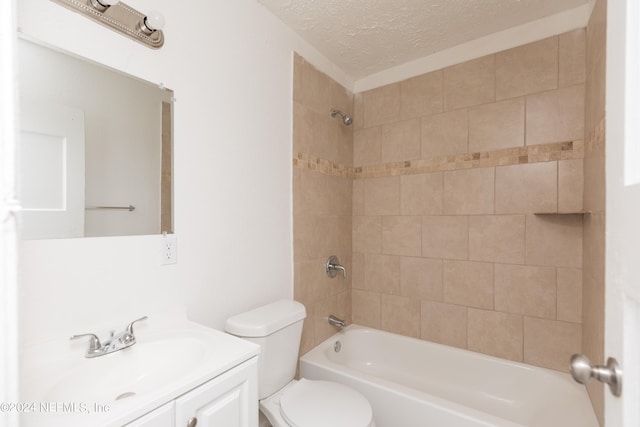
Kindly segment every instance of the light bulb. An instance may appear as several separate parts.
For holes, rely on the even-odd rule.
[[[91,5],[97,10],[101,12],[105,12],[108,8],[119,3],[119,0],[91,0]]]
[[[165,26],[165,19],[163,15],[158,11],[153,10],[149,12],[145,19],[145,24],[148,29],[152,31],[157,30],[162,30]]]

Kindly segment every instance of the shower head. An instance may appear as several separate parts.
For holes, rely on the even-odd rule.
[[[353,118],[345,113],[339,110],[333,109],[330,110],[331,117],[336,117],[334,116],[339,115],[342,119],[343,124],[347,126],[351,125],[353,122]]]

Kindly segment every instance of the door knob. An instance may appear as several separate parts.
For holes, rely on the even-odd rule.
[[[608,358],[606,366],[593,366],[587,357],[581,354],[575,354],[571,357],[570,366],[570,372],[574,380],[581,384],[587,384],[593,378],[609,385],[610,390],[615,397],[620,397],[622,389],[622,372],[619,368],[617,361],[613,358]]]

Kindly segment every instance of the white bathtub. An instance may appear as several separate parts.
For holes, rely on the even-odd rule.
[[[578,385],[566,374],[497,358],[355,325],[351,325],[313,349],[301,358],[300,373],[305,378],[330,380],[346,384],[360,391],[371,402],[377,427],[478,427],[482,426],[519,427],[598,427],[597,421],[584,386]],[[336,342],[340,342],[340,351],[335,351]]]

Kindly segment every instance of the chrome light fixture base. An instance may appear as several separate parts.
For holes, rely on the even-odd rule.
[[[50,0],[83,15],[95,21],[104,26],[116,31],[125,36],[154,49],[158,49],[164,45],[164,35],[162,30],[149,30],[144,23],[146,16],[142,13],[121,2],[111,6],[106,7],[98,1],[94,0]]]

